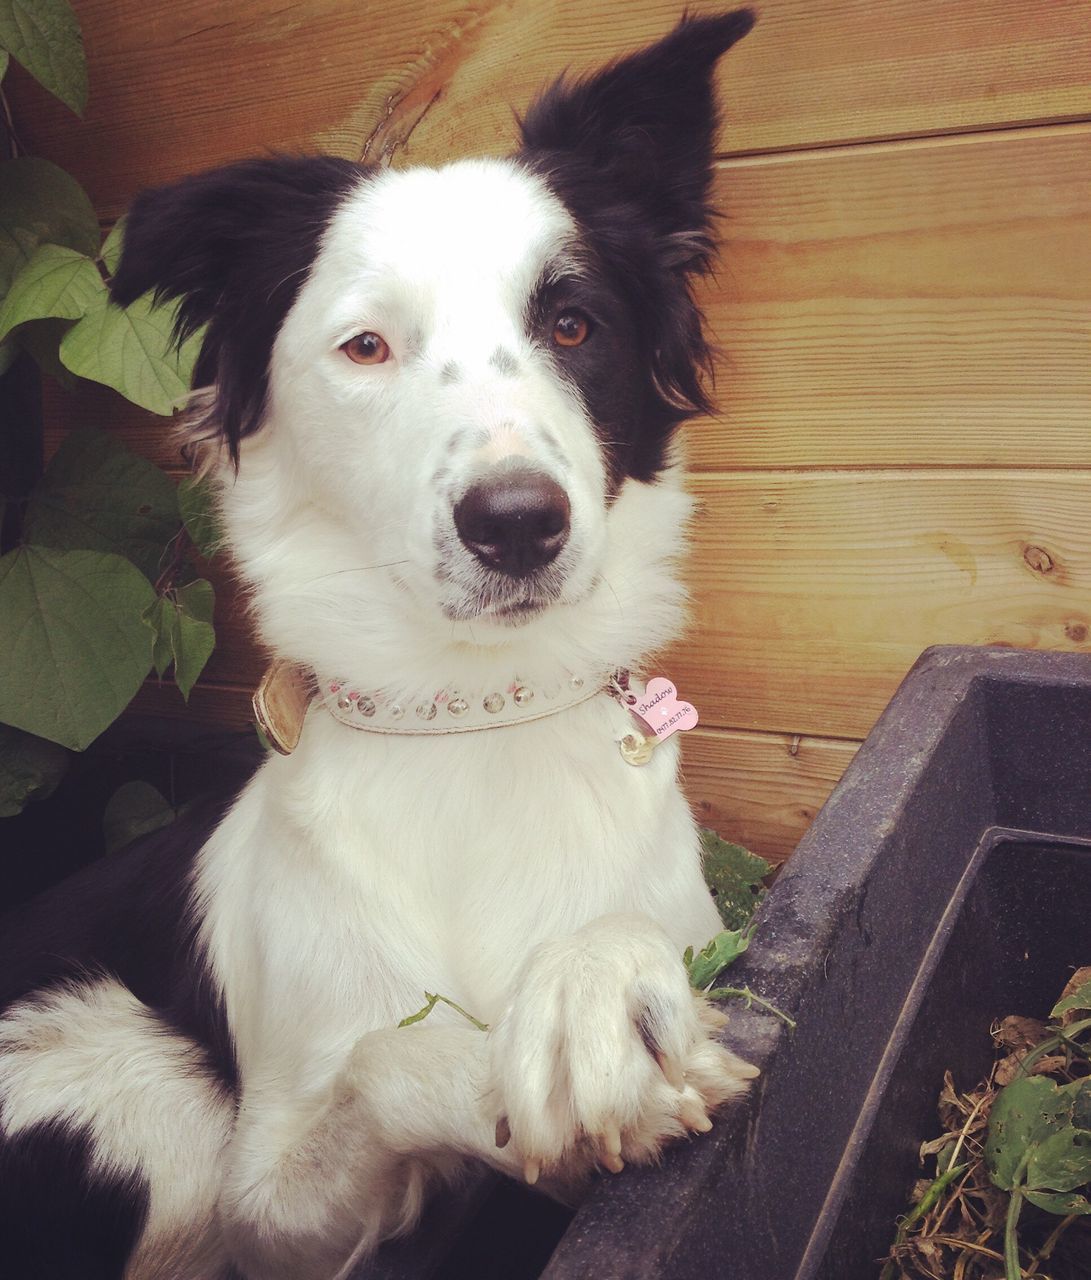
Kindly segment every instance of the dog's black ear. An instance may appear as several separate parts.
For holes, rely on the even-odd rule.
[[[708,219],[706,204],[717,121],[713,74],[718,59],[754,26],[755,12],[745,8],[715,17],[686,16],[663,40],[583,80],[572,82],[562,77],[534,103],[521,123],[524,145],[529,152],[566,153],[642,207],[661,235],[676,236],[705,229]]]
[[[127,215],[121,260],[110,286],[114,299],[124,306],[151,289],[158,301],[180,299],[176,336],[178,342],[208,325],[194,375],[194,388],[213,387],[213,402],[204,416],[224,438],[233,459],[237,460],[240,439],[260,427],[268,390],[268,363],[276,335],[313,261],[323,233],[338,203],[366,171],[358,164],[333,157],[272,157],[247,161],[185,179],[173,185],[140,193]]]

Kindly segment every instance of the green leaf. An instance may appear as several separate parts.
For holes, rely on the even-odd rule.
[[[1024,1194],[1026,1199],[1038,1207],[1059,1216],[1078,1215],[1086,1216],[1091,1215],[1091,1203],[1084,1196],[1070,1193],[1054,1193],[1031,1190],[1025,1190]]]
[[[0,0],[0,44],[46,89],[81,116],[86,106],[88,89],[87,69],[79,23],[70,5],[64,0]]]
[[[212,622],[214,607],[214,593],[211,583],[203,579],[198,579],[156,600],[143,614],[143,620],[153,631],[152,660],[160,679],[173,660],[175,681],[186,700],[215,646],[215,634]]]
[[[1060,1020],[1065,1013],[1076,1011],[1086,1011],[1091,1012],[1091,979],[1083,983],[1071,994],[1058,1001],[1052,1010],[1050,1016],[1051,1020]]]
[[[102,245],[99,257],[111,277],[116,274],[121,257],[126,219],[123,215],[113,226]]]
[[[991,1180],[1002,1189],[1012,1190],[1021,1165],[1033,1149],[1070,1124],[1079,1091],[1069,1086],[1060,1087],[1045,1076],[1028,1076],[1015,1079],[1001,1090],[992,1107],[985,1146],[985,1161]]]
[[[1064,1192],[1072,1191],[1091,1182],[1091,1131],[1067,1125],[1034,1147],[1027,1167],[1026,1184],[1031,1189]]]
[[[121,713],[138,689],[149,668],[148,634],[140,619],[155,595],[146,577],[124,557],[96,551],[65,551],[28,545],[0,557],[0,654],[4,654],[4,679],[0,684],[0,720],[76,750],[82,750]]]
[[[703,828],[700,833],[704,877],[715,899],[722,922],[727,929],[741,929],[748,923],[764,896],[765,891],[762,880],[772,869],[770,864],[741,846],[724,841],[714,832]]]
[[[107,852],[114,852],[141,836],[162,828],[176,820],[178,813],[155,787],[143,781],[134,781],[123,784],[111,797],[103,815],[103,832]]]
[[[142,615],[142,620],[152,631],[152,665],[158,678],[162,679],[173,660],[172,632],[176,619],[177,607],[169,596],[158,596]]]
[[[9,63],[9,55],[6,49],[0,49],[0,81],[2,81],[7,71]]]
[[[105,551],[130,558],[151,581],[157,578],[166,547],[179,532],[180,522],[177,489],[168,476],[151,462],[136,455],[108,433],[87,429],[67,435],[28,502],[25,537],[28,542],[68,550],[81,549]]]
[[[211,483],[207,479],[196,477],[187,477],[178,485],[178,502],[186,529],[197,551],[206,559],[212,559],[225,543],[225,535],[222,529]]]
[[[55,743],[0,723],[0,817],[16,816],[30,801],[46,798],[55,790],[67,769],[70,754]]]
[[[212,623],[214,607],[214,589],[207,580],[199,579],[177,590],[178,610],[178,630],[174,639],[175,681],[186,700],[215,647],[215,632]]]
[[[43,244],[38,247],[33,256],[17,273],[0,308],[0,341],[16,326],[31,320],[47,318],[78,319],[84,315],[100,295],[106,295],[106,286],[93,261],[79,252],[62,246]]]
[[[64,246],[93,258],[99,251],[100,235],[98,221],[90,201],[80,185],[59,167],[39,157],[21,157],[0,163],[0,294],[6,293],[16,273],[34,254],[40,243]]]
[[[686,962],[691,986],[701,992],[710,985],[721,972],[747,950],[752,936],[752,928],[740,930],[730,930],[721,932],[711,939],[699,953]]]
[[[171,340],[176,306],[153,306],[150,293],[123,309],[102,299],[66,334],[60,349],[61,362],[73,373],[114,388],[132,402],[155,413],[168,417],[188,391],[201,337],[195,334],[176,351]]]

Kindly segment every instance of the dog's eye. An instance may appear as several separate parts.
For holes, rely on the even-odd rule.
[[[556,344],[563,347],[576,347],[582,345],[591,333],[591,320],[580,310],[569,310],[560,314],[555,322],[553,330],[553,339]]]
[[[391,354],[388,344],[378,333],[367,331],[352,338],[342,344],[341,349],[355,363],[367,365],[376,365],[385,362]]]

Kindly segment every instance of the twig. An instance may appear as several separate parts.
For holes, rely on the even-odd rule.
[[[1080,1215],[1073,1214],[1067,1216],[1060,1221],[1031,1260],[1029,1267],[1026,1273],[1029,1278],[1034,1275],[1040,1263],[1049,1259],[1061,1235]]]

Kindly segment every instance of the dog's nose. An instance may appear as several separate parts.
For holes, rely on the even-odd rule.
[[[501,470],[473,485],[454,508],[454,521],[461,540],[484,565],[513,577],[523,577],[554,560],[567,540],[570,526],[570,504],[564,488],[544,473],[527,467],[514,467]]]

